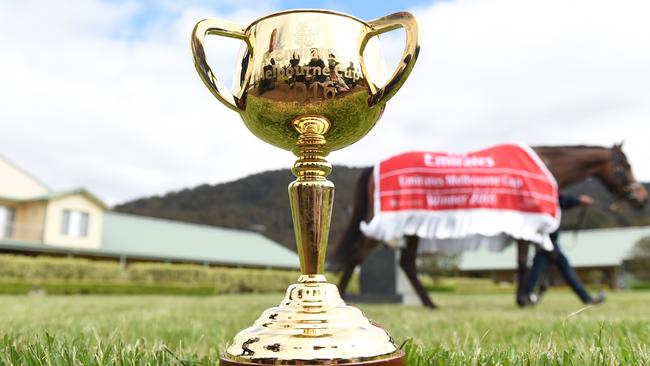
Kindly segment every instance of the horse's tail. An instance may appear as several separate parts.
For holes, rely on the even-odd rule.
[[[360,229],[360,223],[368,217],[369,199],[368,185],[373,171],[373,167],[369,167],[363,169],[357,182],[353,198],[353,208],[351,216],[347,226],[333,246],[330,251],[328,263],[331,271],[339,271],[349,258],[353,256],[363,235]]]

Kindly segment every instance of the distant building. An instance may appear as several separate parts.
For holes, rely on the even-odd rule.
[[[560,235],[560,243],[565,254],[583,282],[587,284],[598,282],[608,285],[613,288],[625,286],[624,267],[624,262],[628,259],[635,244],[641,239],[650,236],[650,227],[632,227],[584,230],[577,233],[566,232]],[[491,278],[498,282],[513,282],[516,278],[516,246],[512,245],[502,252],[492,252],[485,250],[471,251],[463,254],[459,267],[461,274],[465,276]],[[551,279],[552,284],[562,284],[559,274],[554,274]],[[532,245],[530,249],[532,255],[535,251]]]
[[[158,261],[196,263],[215,265],[280,268],[298,268],[298,255],[256,232],[213,227],[111,212],[106,204],[85,189],[53,191],[29,174],[0,156],[0,252],[11,253],[60,255],[73,255],[94,258],[111,258],[123,260]]]

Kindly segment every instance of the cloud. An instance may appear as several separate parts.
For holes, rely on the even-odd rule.
[[[417,65],[404,87],[389,104],[382,120],[367,138],[337,156],[336,161],[370,162],[365,151],[371,150],[383,156],[410,149],[466,151],[505,141],[515,141],[533,144],[576,144],[583,143],[607,145],[626,138],[626,149],[640,179],[650,179],[650,166],[643,164],[650,148],[645,141],[650,113],[650,47],[650,24],[644,19],[650,10],[650,4],[642,1],[613,2],[609,1],[557,1],[535,2],[508,0],[484,1],[462,0],[455,2],[444,2],[416,10],[421,34],[421,53]],[[401,45],[394,39],[387,43],[389,54],[394,54]]]
[[[0,128],[5,132],[0,137],[1,153],[32,172],[55,188],[85,186],[111,203],[197,184],[237,178],[248,173],[265,169],[265,165],[254,165],[256,156],[291,158],[259,142],[248,133],[236,114],[224,108],[209,94],[196,75],[189,47],[189,34],[195,22],[205,17],[236,19],[252,19],[270,11],[261,6],[254,10],[240,9],[232,13],[220,14],[206,8],[196,7],[182,9],[169,23],[151,22],[136,35],[123,36],[118,25],[130,25],[139,10],[138,6],[87,1],[78,3],[79,12],[67,12],[50,3],[3,3],[2,41],[6,51],[0,60],[1,98],[5,102],[0,111]],[[232,69],[239,42],[226,42],[225,46],[232,47],[232,52],[214,49],[208,55],[219,70]],[[43,20],[43,28],[25,28],[26,19]]]
[[[245,23],[274,10],[254,2],[232,3],[218,10],[194,1],[181,7],[173,2],[164,2],[153,10],[138,2],[75,1],[64,8],[50,2],[0,2],[0,42],[4,51],[0,63],[0,99],[0,152],[56,188],[87,187],[111,203],[199,184],[225,181],[270,168],[290,167],[293,156],[261,142],[248,132],[237,115],[219,104],[202,85],[193,68],[189,48],[189,33],[196,20],[207,17],[231,19]],[[609,144],[625,138],[627,152],[639,178],[650,180],[650,166],[643,165],[650,148],[645,142],[650,108],[650,24],[645,21],[650,5],[642,1],[572,1],[525,2],[514,0],[479,1],[462,0],[413,9],[421,26],[421,56],[409,80],[388,106],[383,118],[370,134],[355,145],[329,156],[334,163],[369,164],[386,155],[412,149],[464,151],[508,140],[536,144]],[[214,37],[209,43],[209,61],[228,84],[239,43]],[[381,39],[388,59],[397,60],[403,46],[399,36],[386,36]]]

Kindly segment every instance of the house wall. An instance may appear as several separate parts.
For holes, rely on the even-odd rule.
[[[82,194],[76,194],[60,197],[52,200],[48,202],[46,210],[46,217],[44,235],[44,244],[74,247],[89,248],[98,249],[101,244],[103,221],[103,209],[91,200]],[[83,237],[70,237],[62,234],[62,230],[64,210],[75,210],[85,212],[89,214],[87,236]]]
[[[46,194],[49,190],[47,188],[30,176],[1,158],[0,159],[0,180],[3,182],[0,185],[0,197],[20,200],[21,199],[27,199]]]
[[[5,208],[16,211],[17,205],[15,202],[0,199],[0,215],[0,239],[12,238],[13,234],[12,233],[13,229],[12,218],[8,216],[6,212],[3,212]],[[6,227],[10,225],[12,227]],[[9,229],[9,232],[6,230]]]
[[[41,242],[43,239],[44,228],[47,203],[43,200],[38,202],[22,203],[15,207],[15,215],[14,230],[12,239],[33,242]]]

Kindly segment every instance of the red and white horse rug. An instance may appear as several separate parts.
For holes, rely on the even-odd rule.
[[[559,227],[560,216],[557,182],[534,151],[526,146],[505,144],[474,152],[463,154],[436,152],[410,152],[392,157],[377,164],[374,170],[374,216],[369,223],[361,222],[361,230],[367,236],[391,244],[401,246],[405,236],[418,236],[420,240],[419,252],[455,252],[476,249],[482,246],[490,250],[502,250],[514,239],[520,239],[539,244],[543,248],[549,250],[553,247],[548,235]]]

